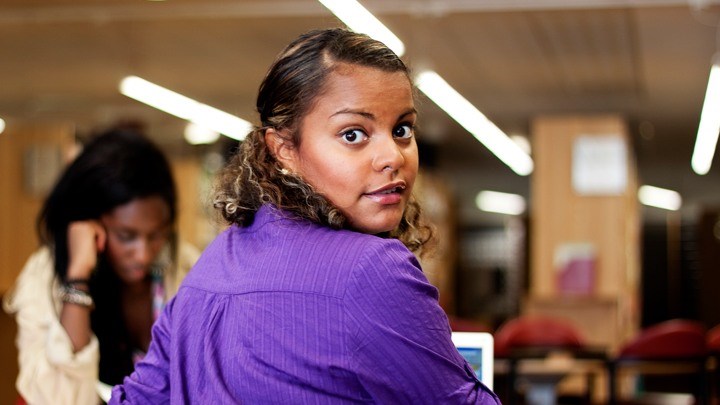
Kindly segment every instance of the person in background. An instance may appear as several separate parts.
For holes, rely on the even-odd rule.
[[[209,245],[155,325],[150,352],[123,384],[114,387],[110,403],[242,403],[253,404],[310,403],[457,404],[464,403],[498,404],[497,396],[482,384],[452,343],[447,317],[439,306],[437,290],[428,283],[412,251],[420,252],[432,236],[411,193],[418,170],[418,152],[415,137],[416,112],[410,75],[404,63],[382,43],[342,28],[308,32],[289,44],[272,65],[258,91],[257,106],[262,126],[249,134],[220,177],[214,205],[230,226]]]
[[[19,374],[15,385],[20,395],[28,404],[96,404],[100,402],[98,388],[102,383],[113,385],[121,382],[147,350],[151,339],[151,326],[167,299],[175,293],[181,280],[199,255],[196,249],[176,241],[176,191],[168,162],[158,147],[135,129],[115,128],[92,139],[64,171],[45,201],[38,219],[38,229],[42,247],[30,257],[3,304],[6,312],[14,314],[18,327]]]

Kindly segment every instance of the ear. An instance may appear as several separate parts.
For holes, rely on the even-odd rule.
[[[277,130],[273,128],[268,128],[265,132],[265,142],[272,156],[279,162],[282,167],[294,172],[295,172],[297,157],[295,148],[291,140],[291,136],[284,130]]]

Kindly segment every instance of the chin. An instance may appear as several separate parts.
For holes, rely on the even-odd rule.
[[[142,282],[146,279],[149,273],[148,269],[127,269],[119,276],[126,284],[134,284]]]
[[[381,234],[385,234],[389,233],[397,228],[401,220],[399,219],[395,221],[386,221],[381,223],[361,224],[355,228],[361,232],[376,235]]]
[[[363,233],[376,235],[390,232],[396,229],[399,225],[403,217],[405,205],[401,205],[403,209],[399,209],[400,205],[386,207],[381,210],[368,210],[349,213],[345,213],[347,219],[351,228]]]

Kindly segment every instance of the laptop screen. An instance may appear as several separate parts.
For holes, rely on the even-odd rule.
[[[465,358],[475,371],[479,380],[489,388],[493,390],[493,338],[490,333],[478,332],[452,332],[452,340],[461,355]]]

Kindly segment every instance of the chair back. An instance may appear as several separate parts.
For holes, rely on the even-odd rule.
[[[630,359],[672,359],[704,357],[707,353],[705,330],[704,326],[698,322],[689,320],[677,319],[660,323],[642,330],[637,336],[622,347],[619,354],[619,358]]]
[[[706,342],[708,350],[714,353],[720,353],[720,324],[719,324],[708,331],[707,336]]]
[[[584,344],[584,339],[571,323],[562,319],[545,316],[521,316],[510,320],[499,327],[495,337],[495,357],[507,357],[513,348],[528,348],[532,347],[547,348],[581,348]]]

